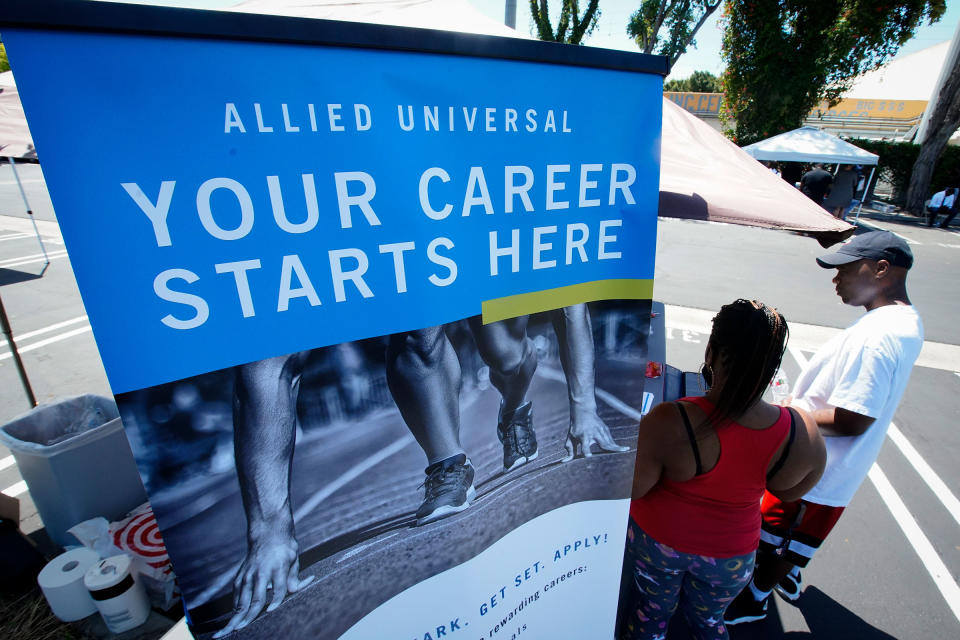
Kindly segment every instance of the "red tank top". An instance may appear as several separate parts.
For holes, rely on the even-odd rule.
[[[709,471],[684,482],[674,482],[664,477],[644,497],[632,501],[630,513],[635,523],[657,541],[681,552],[716,557],[730,557],[746,554],[756,550],[759,542],[761,523],[760,502],[766,486],[766,474],[773,457],[790,431],[790,412],[782,407],[780,417],[774,424],[764,430],[754,430],[732,422],[716,430],[720,445],[720,456],[715,466]],[[704,398],[682,398],[709,414],[714,406]]]

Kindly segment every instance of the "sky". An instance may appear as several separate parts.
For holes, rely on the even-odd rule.
[[[719,23],[722,8],[717,10],[703,26],[696,36],[697,47],[686,52],[677,62],[671,74],[670,78],[683,78],[698,70],[705,70],[718,75],[724,66],[720,56],[722,33]],[[640,51],[626,33],[626,26],[632,13],[640,4],[639,0],[599,0],[601,14],[597,28],[584,44],[592,46],[632,51]],[[939,22],[933,25],[919,28],[913,39],[902,47],[897,57],[909,54],[950,39],[960,20],[960,0],[948,0],[946,12]],[[504,0],[469,0],[470,3],[492,18],[504,20]],[[528,0],[517,0],[517,30],[527,33],[532,33],[530,13]],[[554,0],[554,5],[560,7],[560,1]]]
[[[584,44],[591,46],[632,51],[639,50],[626,33],[626,28],[630,15],[640,5],[640,0],[600,0],[599,6],[601,14],[597,28]],[[704,25],[696,36],[697,47],[689,49],[677,62],[671,74],[670,78],[683,78],[698,70],[705,70],[718,75],[724,66],[720,56],[722,32],[718,22],[722,10],[718,9]],[[897,57],[909,54],[950,39],[960,21],[960,0],[948,0],[946,13],[937,24],[920,27],[914,37],[902,47]],[[168,6],[188,6],[198,8],[220,8],[236,4],[238,0],[120,0]],[[493,19],[503,22],[505,0],[467,0],[476,8]],[[533,33],[529,9],[529,0],[516,0],[517,10],[517,30],[526,33]],[[560,0],[554,0],[553,5],[559,12]]]

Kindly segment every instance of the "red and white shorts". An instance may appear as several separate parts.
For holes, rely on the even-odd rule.
[[[761,507],[763,521],[759,551],[777,555],[799,567],[805,567],[839,519],[845,507],[831,507],[801,500],[793,502],[785,502],[765,491]]]

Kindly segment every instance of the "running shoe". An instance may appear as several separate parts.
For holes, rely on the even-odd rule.
[[[789,574],[777,583],[774,589],[780,596],[790,602],[795,602],[800,596],[802,588],[802,578],[799,570],[796,575]]]
[[[532,403],[528,401],[513,411],[511,416],[504,415],[501,407],[497,430],[498,437],[503,445],[504,453],[503,464],[505,471],[510,471],[521,465],[536,459],[538,452],[538,447],[535,433],[532,424]]]
[[[768,598],[758,602],[752,594],[749,585],[729,604],[724,616],[724,621],[728,626],[763,620],[767,617]]]
[[[416,513],[416,525],[423,525],[457,513],[470,507],[470,501],[477,497],[473,483],[475,472],[471,462],[464,453],[428,466],[425,471],[427,476],[423,485],[425,492],[424,500]]]

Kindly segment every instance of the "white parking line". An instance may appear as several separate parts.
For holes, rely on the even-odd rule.
[[[21,481],[7,488],[1,492],[9,497],[16,497],[28,491],[28,489],[25,481]]]
[[[85,321],[87,320],[87,316],[83,315],[61,322],[50,325],[37,330],[20,334],[15,333],[14,338],[16,341],[20,341],[57,330],[70,325]]]
[[[0,268],[10,268],[32,264],[42,263],[47,259],[51,260],[68,257],[66,250],[58,250],[60,251],[49,252],[46,259],[42,254],[36,254],[29,256],[25,256],[18,258],[0,261]]]
[[[0,242],[8,240],[12,240],[25,238],[32,237],[32,234],[26,233],[16,233],[0,236]]]
[[[29,260],[37,258],[43,258],[43,254],[41,253],[23,256],[19,256],[15,258],[11,258],[3,260],[0,260],[0,266],[4,266],[10,263],[17,262],[23,260]]]
[[[91,331],[91,327],[88,325],[52,337],[47,339],[43,340],[23,346],[18,345],[18,353],[26,353],[45,346]],[[12,352],[8,352],[0,354],[0,361],[7,359],[12,358]]]
[[[3,470],[14,465],[15,463],[14,457],[11,455],[0,459],[0,470]]]
[[[41,178],[21,178],[19,182],[23,184],[36,184],[43,183],[46,181]],[[4,179],[5,180],[0,180],[0,185],[9,186],[16,185],[17,181]]]
[[[868,475],[909,542],[919,557],[956,618],[960,621],[960,588],[953,579],[950,572],[937,553],[879,466],[874,464]]]
[[[960,502],[919,453],[892,421],[888,431],[888,436],[896,445],[958,524],[960,524]]]

